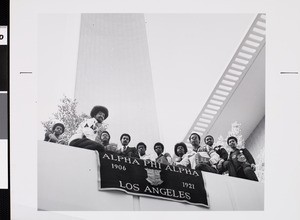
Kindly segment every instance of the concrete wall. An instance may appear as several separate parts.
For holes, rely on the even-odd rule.
[[[154,98],[154,93],[148,48],[144,14],[82,14],[81,19],[80,35],[76,78],[75,97],[78,102],[78,108],[79,112],[84,112],[88,114],[94,105],[105,105],[109,110],[109,116],[104,122],[109,124],[108,130],[111,135],[111,142],[118,143],[122,133],[126,133],[131,134],[131,146],[135,146],[138,142],[143,141],[149,146],[153,146],[155,141],[159,140],[159,134],[157,116]]]
[[[209,196],[210,208],[201,207],[182,203],[152,198],[129,195],[123,192],[113,191],[98,191],[98,181],[96,155],[93,151],[40,141],[38,143],[38,210],[65,211],[98,211],[102,210],[115,211],[155,211],[167,211],[205,211],[209,210],[213,211],[218,210],[264,210],[264,187],[261,183],[220,175],[203,172],[207,192]]]
[[[260,182],[264,182],[264,169],[265,165],[264,161],[265,141],[265,117],[263,117],[257,126],[253,131],[246,141],[245,143],[245,147],[249,150],[255,159],[257,167],[257,171],[256,172]]]

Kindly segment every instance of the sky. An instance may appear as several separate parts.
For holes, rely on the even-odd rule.
[[[256,14],[145,14],[146,27],[149,52],[155,98],[161,142],[165,143],[165,151],[173,153],[173,147],[175,143],[183,139],[227,66],[254,19]],[[57,105],[63,96],[74,97],[75,82],[80,25],[80,14],[75,14],[46,14],[39,16],[38,33],[38,110],[38,139],[43,139],[44,132],[40,122],[48,119],[57,109]]]

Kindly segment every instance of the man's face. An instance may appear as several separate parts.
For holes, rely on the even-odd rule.
[[[129,138],[130,139],[128,136],[124,135],[121,140],[121,142],[123,146],[127,146],[129,142]]]
[[[145,155],[146,149],[144,145],[138,145],[137,148],[139,154],[141,155]]]
[[[103,122],[105,118],[105,114],[103,112],[99,111],[95,116],[94,118],[100,123],[102,123]]]
[[[214,139],[211,137],[209,136],[205,138],[205,144],[210,145],[208,146],[212,146],[214,142]]]
[[[183,146],[178,146],[176,150],[177,154],[181,157],[185,154],[185,150]]]
[[[54,130],[54,133],[58,135],[61,135],[63,130],[64,129],[60,126],[56,126]]]
[[[156,145],[154,149],[157,154],[158,155],[159,155],[163,152],[162,147],[163,146],[157,145]]]
[[[193,134],[190,136],[190,143],[194,146],[198,146],[200,144],[200,140],[198,136],[199,135]]]
[[[104,142],[108,142],[110,138],[108,134],[106,133],[102,133],[100,137],[100,139]]]
[[[235,139],[231,139],[228,141],[228,145],[232,148],[236,148],[237,142],[236,143]]]

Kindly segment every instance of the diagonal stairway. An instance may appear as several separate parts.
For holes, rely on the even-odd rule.
[[[204,106],[184,138],[183,142],[190,144],[188,139],[191,133],[195,132],[202,136],[207,135],[227,104],[237,88],[242,81],[245,76],[261,50],[265,45],[266,19],[265,14],[258,14],[252,24],[250,28],[237,50],[211,94],[207,100]]]

